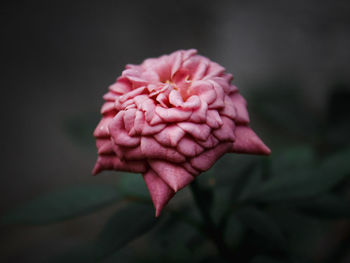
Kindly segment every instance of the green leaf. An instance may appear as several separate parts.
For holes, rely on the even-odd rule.
[[[285,81],[285,79],[281,81],[276,80],[270,83],[266,83],[260,84],[261,88],[260,91],[255,92],[254,95],[250,101],[254,111],[261,118],[267,122],[270,126],[274,126],[276,130],[284,131],[282,132],[302,136],[313,136],[318,129],[319,123],[301,101],[301,97],[299,91],[301,89],[295,88],[298,84],[293,81]]]
[[[313,148],[307,145],[301,145],[299,146],[291,147],[284,151],[276,152],[271,155],[271,172],[273,176],[283,176],[284,171],[299,171],[302,169],[309,168],[313,167],[315,160],[315,154]]]
[[[306,214],[320,218],[350,218],[350,201],[344,199],[332,194],[328,194],[320,197],[314,198],[313,199],[304,201],[299,204],[295,205],[295,208],[305,213]]]
[[[297,173],[289,170],[285,171],[283,175],[273,177],[265,182],[248,196],[247,195],[246,200],[249,200],[269,202],[283,201],[304,198],[312,197],[326,192],[343,180],[350,172],[350,167],[348,164],[348,160],[350,160],[350,151],[346,151],[336,154],[327,159],[320,165],[318,169],[307,169],[301,170]]]
[[[320,166],[319,172],[321,173],[323,177],[329,178],[330,181],[332,181],[331,177],[335,176],[334,177],[333,181],[338,181],[344,178],[345,176],[350,175],[350,166],[349,162],[350,158],[350,149],[346,149],[348,150],[341,151],[334,154],[330,157],[325,160]]]
[[[269,241],[280,248],[286,247],[286,240],[279,227],[270,216],[266,213],[254,207],[247,207],[237,211],[236,215],[244,225],[252,230],[261,236],[266,238]]]
[[[261,169],[255,169],[252,174],[247,175],[247,180],[245,184],[244,186],[243,184],[239,194],[238,201],[242,201],[245,200],[261,185],[262,179],[262,173]]]
[[[216,163],[206,174],[212,174],[215,179],[217,187],[224,187],[236,185],[238,189],[240,184],[244,184],[246,176],[250,171],[254,169],[257,163],[260,158],[256,156],[250,155],[252,156],[246,155],[226,155],[219,159]]]
[[[141,175],[140,174],[130,173],[122,172],[124,173],[120,173],[120,175],[118,183],[118,188],[124,195],[129,196],[133,196],[137,197],[150,199],[150,197],[149,192],[145,183]]]
[[[97,125],[100,118],[100,114],[96,111],[92,112],[88,112],[71,117],[63,121],[63,130],[73,141],[82,146],[86,146],[93,147],[95,144],[95,142],[92,135],[94,130]]]
[[[276,259],[266,256],[262,255],[257,255],[259,256],[254,257],[252,261],[250,262],[253,263],[281,263],[290,262],[288,261],[287,261]]]
[[[85,185],[73,186],[60,190],[45,194],[11,211],[2,218],[1,222],[7,224],[49,224],[83,215],[93,212],[106,206],[120,199],[120,196],[115,186],[111,185],[106,185],[97,184],[93,185]]]
[[[96,239],[63,255],[56,258],[53,262],[62,262],[67,263],[71,262],[78,263],[80,262],[85,263],[101,262],[102,259],[113,254],[133,240],[141,236],[154,227],[157,220],[154,216],[154,212],[151,206],[134,203],[120,209],[109,219],[101,232]]]

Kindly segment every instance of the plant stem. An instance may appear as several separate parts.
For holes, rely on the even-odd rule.
[[[214,221],[211,215],[204,197],[203,196],[203,191],[196,180],[195,180],[190,184],[190,188],[193,195],[194,200],[200,212],[204,222],[204,230],[207,235],[212,241],[216,246],[222,258],[229,262],[233,262],[233,257],[232,253],[230,249],[224,241],[223,236],[223,232],[216,226]]]

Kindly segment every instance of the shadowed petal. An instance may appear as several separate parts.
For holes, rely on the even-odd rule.
[[[170,187],[176,192],[184,187],[194,180],[194,177],[185,169],[179,165],[176,165],[166,161],[156,160],[149,160],[148,162],[152,168]]]
[[[233,144],[232,152],[241,153],[260,154],[265,155],[269,155],[271,151],[270,150],[255,133],[252,129],[247,126],[237,126],[235,130],[236,139],[234,143]]]
[[[157,218],[160,214],[163,208],[174,195],[175,193],[155,172],[151,169],[149,169],[143,176],[145,182],[150,193],[156,212],[155,211],[155,215]]]
[[[115,170],[133,172],[138,173],[142,173],[146,171],[146,163],[143,161],[121,161],[117,156],[113,155],[101,155],[103,156],[98,156],[98,158],[92,173],[95,175],[100,172],[104,170]]]
[[[165,147],[163,146],[154,139],[155,138],[149,137],[142,137],[141,140],[141,150],[145,157],[145,158],[158,159],[164,159],[171,162],[176,162],[180,163],[185,161],[185,157],[174,149],[175,148]]]
[[[232,147],[232,143],[220,143],[220,144],[215,147],[215,148],[208,150],[204,152],[198,156],[191,159],[191,165],[196,169],[201,171],[205,171],[209,169],[215,162],[218,159]]]

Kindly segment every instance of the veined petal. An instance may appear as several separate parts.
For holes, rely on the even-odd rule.
[[[145,173],[143,174],[143,178],[150,193],[152,201],[156,210],[155,215],[158,218],[163,208],[174,195],[175,193],[155,172],[151,169],[150,169]]]
[[[234,143],[233,144],[232,152],[241,153],[260,154],[265,155],[269,155],[271,151],[270,150],[262,141],[256,134],[252,129],[247,126],[237,126],[235,130],[236,139]]]
[[[174,192],[178,191],[187,185],[194,180],[194,177],[185,169],[179,165],[174,164],[166,161],[156,160],[150,160],[148,161],[153,170],[171,187]]]

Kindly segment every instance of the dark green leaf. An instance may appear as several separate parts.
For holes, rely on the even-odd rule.
[[[271,242],[278,247],[283,248],[286,246],[286,240],[279,227],[270,216],[266,213],[254,207],[247,207],[237,211],[236,215],[239,219],[245,226]]]
[[[78,144],[82,146],[94,146],[95,142],[92,135],[94,130],[97,125],[101,115],[97,112],[88,112],[75,116],[71,117],[65,120],[63,124],[63,129],[72,140]]]
[[[262,173],[261,169],[255,169],[252,174],[247,175],[247,181],[245,185],[242,185],[241,193],[240,194],[238,200],[240,201],[245,200],[253,193],[258,189],[261,184],[262,180]]]
[[[275,81],[270,83],[260,84],[261,88],[261,92],[255,92],[254,97],[250,100],[251,104],[250,105],[255,108],[255,113],[257,114],[271,126],[272,125],[276,128],[284,131],[284,133],[294,134],[300,136],[313,136],[317,130],[319,124],[302,102],[299,90],[296,86],[299,84],[295,83],[293,84],[294,80],[288,81],[283,80],[281,81]]]
[[[310,200],[307,200],[295,206],[296,208],[309,215],[315,216],[319,218],[319,217],[330,218],[350,218],[350,201],[346,200],[335,195],[328,194],[320,197],[314,198]]]
[[[140,174],[130,173],[122,172],[124,173],[120,173],[118,188],[124,195],[128,196],[132,196],[144,198],[149,198],[149,192],[145,183],[141,175]]]
[[[12,223],[31,224],[45,224],[52,223],[90,213],[106,206],[120,199],[120,196],[115,186],[111,185],[106,185],[96,184],[94,185],[88,185],[72,186],[62,190],[52,192],[39,197],[11,211],[3,217],[1,221],[8,224]]]
[[[64,255],[57,258],[54,262],[61,262],[68,263],[72,262],[77,263],[81,262],[86,263],[101,262],[102,259],[114,253],[125,245],[149,231],[155,224],[157,220],[154,216],[153,208],[150,206],[139,204],[131,204],[117,211],[107,222],[102,231],[94,241],[70,251]]]
[[[254,257],[252,261],[250,262],[253,263],[285,263],[290,261],[287,261],[276,259],[266,256],[262,255],[257,255],[259,256]]]
[[[233,186],[235,185],[240,188],[239,184],[244,184],[246,178],[248,173],[255,168],[256,164],[260,157],[255,156],[241,155],[224,155],[207,173],[212,174],[216,181],[216,186],[221,187]]]
[[[227,223],[227,225],[224,232],[224,237],[228,244],[229,244],[233,247],[238,247],[240,244],[243,238],[245,233],[245,229],[242,223],[234,213],[230,218],[230,219]]]
[[[314,164],[315,158],[315,154],[313,149],[310,146],[302,145],[300,146],[288,148],[288,150],[273,153],[271,156],[271,172],[273,176],[283,176],[285,171],[299,171],[302,169],[306,169],[312,167]]]
[[[350,175],[350,149],[348,149],[334,154],[330,157],[325,160],[324,161],[320,166],[319,172],[321,173],[321,176],[327,178],[330,182],[335,181],[337,182],[345,177],[345,176]]]
[[[297,173],[289,170],[285,171],[283,175],[274,177],[264,183],[247,197],[246,200],[263,201],[269,202],[290,200],[316,196],[329,190],[345,178],[350,172],[350,165],[348,165],[348,160],[350,160],[350,151],[347,151],[338,153],[325,160],[318,169],[307,169],[301,170]]]

